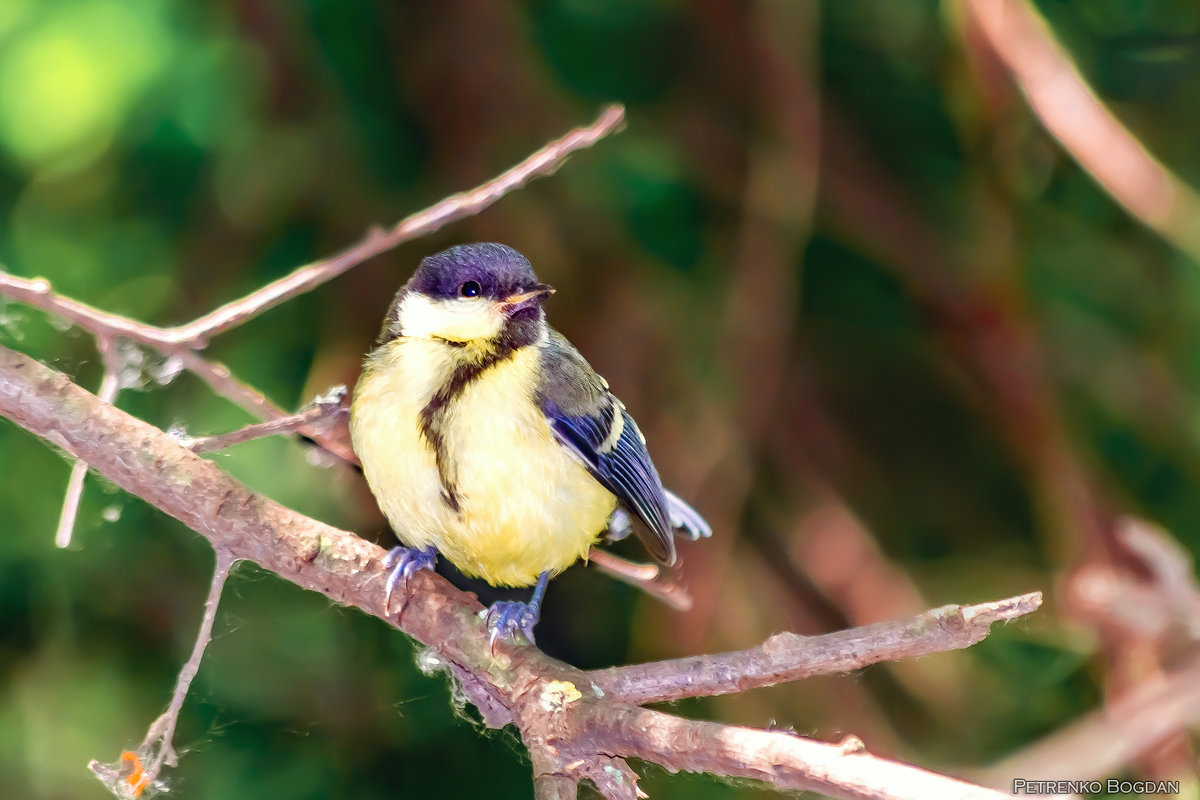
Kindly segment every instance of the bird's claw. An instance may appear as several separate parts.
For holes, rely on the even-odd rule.
[[[384,567],[392,570],[387,580],[385,596],[385,613],[390,611],[390,601],[397,585],[403,579],[406,584],[413,574],[419,571],[434,568],[437,554],[435,548],[431,547],[421,549],[398,546],[388,552],[382,562]]]
[[[496,642],[501,639],[514,641],[518,632],[523,634],[531,644],[535,644],[533,629],[539,619],[540,609],[531,603],[512,601],[497,601],[490,606],[486,615],[486,621],[489,631],[489,647],[493,650]]]

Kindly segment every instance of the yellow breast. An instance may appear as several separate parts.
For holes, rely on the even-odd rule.
[[[450,377],[454,368],[447,345],[430,339],[400,338],[373,353],[356,390],[351,419],[352,439],[372,491],[400,540],[412,547],[434,546],[462,571],[497,585],[523,586],[533,584],[542,571],[559,572],[585,555],[605,526],[617,500],[555,441],[548,423],[533,399],[538,355],[534,347],[525,347],[484,372],[447,405],[441,427],[445,465],[451,469],[459,507],[457,511],[443,498],[443,486],[432,447],[420,430],[420,414],[439,387]]]

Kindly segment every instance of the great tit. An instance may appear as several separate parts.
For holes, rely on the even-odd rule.
[[[578,351],[546,322],[542,304],[556,290],[538,281],[528,260],[509,246],[487,243],[458,246],[424,259],[390,304],[376,348],[366,357],[351,409],[351,438],[371,490],[398,538],[406,545],[388,553],[387,605],[398,582],[420,569],[433,568],[438,551],[464,573],[498,586],[536,586],[530,603],[496,602],[486,614],[492,642],[522,633],[531,641],[548,580],[585,555],[608,527],[618,536],[629,533],[630,518],[652,556],[669,566],[677,560],[673,532],[693,538],[711,535],[711,529],[692,508],[664,489],[634,420]]]

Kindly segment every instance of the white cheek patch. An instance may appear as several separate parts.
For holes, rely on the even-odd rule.
[[[484,298],[460,299],[435,299],[415,292],[409,294],[401,303],[398,315],[399,326],[404,336],[420,338],[440,338],[460,342],[494,338],[499,334],[505,323],[505,316],[496,308],[496,304]]]

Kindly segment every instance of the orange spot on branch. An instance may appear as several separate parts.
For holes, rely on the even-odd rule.
[[[132,766],[130,774],[124,780],[129,784],[131,795],[136,798],[140,797],[143,791],[149,782],[149,777],[146,773],[140,758],[137,754],[131,751],[123,751],[120,758],[122,762],[129,762]]]

